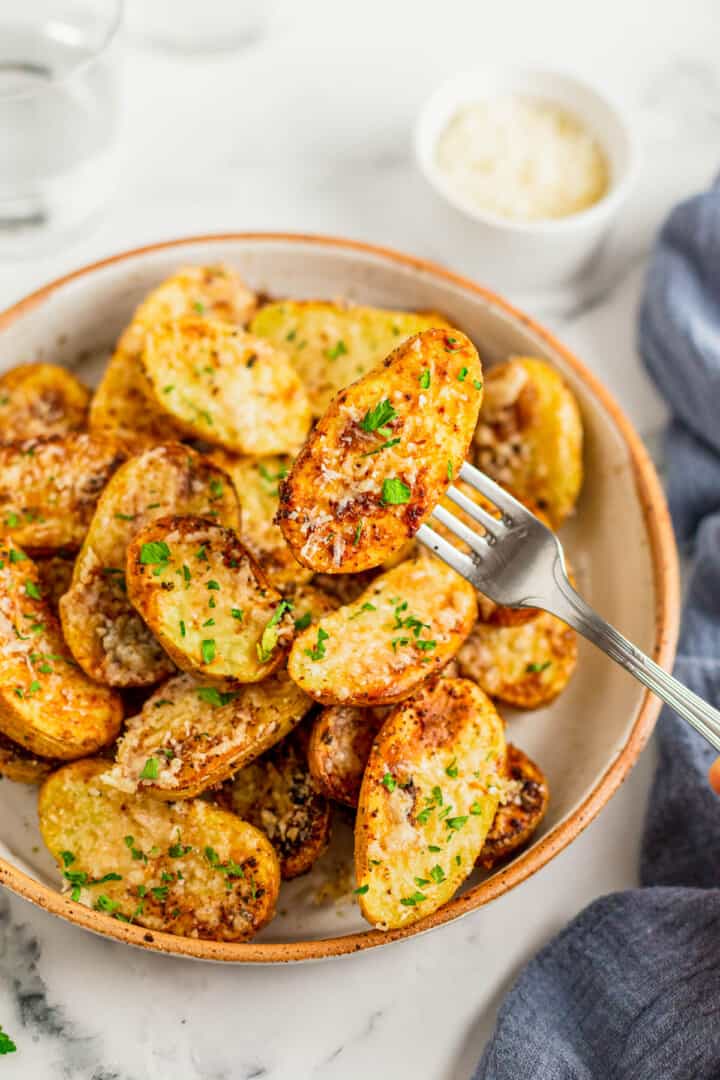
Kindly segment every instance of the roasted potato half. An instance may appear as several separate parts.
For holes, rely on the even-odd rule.
[[[478,622],[460,650],[457,658],[462,674],[475,680],[490,696],[520,708],[531,709],[548,704],[565,688],[575,668],[577,660],[577,637],[575,631],[560,620],[544,611],[536,619],[523,625],[509,626],[490,625]]]
[[[456,330],[428,330],[407,340],[381,364],[338,395],[311,434],[280,489],[280,507],[277,520],[298,561],[320,573],[348,573],[376,567],[400,549],[430,515],[464,461],[476,423],[482,395],[482,370],[474,345]]]
[[[125,576],[127,549],[134,536],[153,520],[171,514],[197,514],[232,528],[239,527],[239,509],[234,489],[226,474],[193,450],[176,442],[155,446],[129,459],[113,476],[100,498],[75,566],[70,590],[61,599],[60,606],[64,635],[77,662],[95,680],[116,686],[149,686],[171,673],[175,666],[127,599]]]
[[[472,870],[492,824],[499,802],[505,754],[503,723],[488,697],[470,680],[444,678],[434,682],[397,707],[385,721],[373,745],[361,787],[355,835],[356,890],[364,917],[379,930],[407,926],[436,910],[449,899]]]
[[[485,869],[492,869],[528,843],[540,824],[546,812],[549,799],[549,790],[546,778],[538,766],[525,754],[512,744],[508,744],[505,765],[505,781],[501,801],[477,862]]]
[[[471,629],[477,615],[477,604],[473,587],[438,560],[418,559],[403,563],[394,569],[378,576],[357,600],[320,619],[297,636],[290,651],[288,670],[294,681],[321,704],[377,706],[402,700],[446,665],[458,651]]]
[[[59,550],[74,550],[81,546],[100,494],[110,477],[124,459],[125,455],[118,443],[84,434],[72,434],[0,447],[0,518],[4,529],[19,544],[32,553],[47,553]]]
[[[0,542],[0,712],[0,731],[34,755],[67,760],[93,753],[113,740],[117,734],[122,720],[122,706],[119,698],[111,691],[90,681],[77,667],[63,640],[58,622],[42,595],[35,565],[9,537],[1,537]]]
[[[307,390],[314,417],[322,416],[337,393],[379,364],[407,337],[431,328],[449,328],[450,324],[441,316],[434,313],[420,313],[396,311],[328,302],[288,300],[263,306],[250,325],[251,333],[267,339],[271,344],[287,353]]]
[[[184,267],[163,282],[145,298],[136,311],[131,323],[122,336],[92,402],[89,421],[91,432],[114,436],[135,449],[176,438],[179,431],[172,419],[154,406],[152,393],[143,374],[140,357],[148,329],[183,316],[201,314],[243,325],[255,310],[256,298],[236,272],[226,265]]]
[[[153,930],[218,941],[245,941],[272,919],[281,879],[276,854],[262,831],[201,799],[171,804],[140,796],[131,797],[105,783],[106,762],[86,759],[60,769],[45,782],[38,798],[41,836],[62,872],[64,886],[76,901],[128,923],[133,922]]]
[[[279,504],[278,483],[287,476],[291,463],[291,458],[278,456],[260,457],[242,457],[219,450],[211,454],[211,459],[229,474],[237,491],[242,510],[242,541],[256,559],[272,584],[281,589],[309,581],[313,572],[301,565],[293,555],[279,527],[273,523]]]
[[[232,323],[198,317],[183,318],[151,329],[146,334],[141,363],[157,408],[170,417],[175,425],[188,435],[239,453],[260,455],[294,453],[303,443],[311,422],[308,400],[300,380],[286,356],[261,339],[251,336]]]
[[[298,732],[276,745],[265,755],[240,771],[220,792],[220,803],[265,833],[277,852],[283,879],[292,879],[308,871],[327,846],[330,828],[330,808],[326,799],[316,789],[309,771],[302,741]]]
[[[371,709],[352,706],[332,706],[323,710],[313,723],[308,750],[308,765],[312,776],[319,790],[328,797],[352,807],[357,807],[363,774],[368,760],[373,742],[387,714],[387,709]]]
[[[474,455],[477,466],[524,501],[536,506],[546,513],[553,527],[557,528],[573,510],[581,487],[583,473],[582,458],[583,428],[577,401],[557,371],[547,362],[533,358],[517,357],[491,368],[486,374],[483,404],[474,439]]]
[[[109,781],[126,791],[140,790],[153,798],[169,800],[190,798],[220,783],[264,752],[289,733],[308,711],[313,703],[289,678],[285,671],[280,671],[258,684],[250,684],[223,691],[187,675],[176,676],[162,684],[145,703],[140,714],[128,720],[125,733],[118,746],[115,765],[109,775]]]
[[[178,667],[215,683],[230,679],[243,683],[260,682],[282,662],[294,634],[291,606],[270,584],[235,532],[202,518],[168,516],[150,523],[135,536],[128,547],[126,580],[129,600]]]
[[[0,775],[12,781],[29,784],[39,784],[61,763],[56,760],[39,757],[0,733]]]
[[[90,391],[66,369],[50,363],[27,363],[13,368],[0,376],[0,445],[79,432],[86,429]]]

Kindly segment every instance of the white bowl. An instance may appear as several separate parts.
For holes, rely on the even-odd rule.
[[[416,153],[422,173],[440,196],[432,228],[445,230],[451,245],[456,236],[466,247],[471,236],[477,240],[477,264],[473,271],[483,280],[506,287],[545,291],[573,281],[585,270],[607,234],[616,213],[629,192],[635,170],[635,153],[630,129],[621,111],[607,96],[577,78],[564,74],[521,67],[487,67],[480,71],[460,74],[440,86],[422,108],[416,125]],[[528,223],[508,220],[478,209],[454,191],[437,166],[436,149],[440,136],[460,107],[473,102],[510,93],[552,102],[574,113],[605,151],[610,168],[610,184],[605,196],[586,210],[561,218]]]

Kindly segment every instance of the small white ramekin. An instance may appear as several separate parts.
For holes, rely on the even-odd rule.
[[[614,217],[629,192],[635,171],[634,142],[626,119],[609,97],[571,75],[522,67],[488,66],[479,71],[459,74],[440,86],[422,108],[416,126],[416,151],[420,169],[440,197],[433,226],[448,225],[450,238],[461,235],[465,254],[470,236],[477,242],[476,277],[504,287],[546,291],[571,282],[582,274],[605,237]],[[436,163],[437,140],[462,105],[509,93],[553,102],[573,112],[601,145],[610,165],[610,185],[605,196],[586,210],[561,218],[526,223],[509,220],[477,209],[452,190]],[[462,223],[462,233],[458,233],[458,222]]]

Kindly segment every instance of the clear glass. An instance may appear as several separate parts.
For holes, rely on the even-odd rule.
[[[0,258],[16,258],[56,246],[96,215],[106,203],[116,178],[116,152],[118,124],[118,32],[122,19],[122,0],[0,0]]]
[[[239,50],[252,46],[262,38],[269,21],[271,0],[127,0],[127,25],[132,34],[145,43],[175,52],[188,53],[217,52]]]

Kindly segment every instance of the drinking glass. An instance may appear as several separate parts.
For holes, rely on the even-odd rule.
[[[111,192],[116,175],[118,42],[123,0],[12,0],[0,3],[0,258],[16,258],[56,246],[99,212]]]

